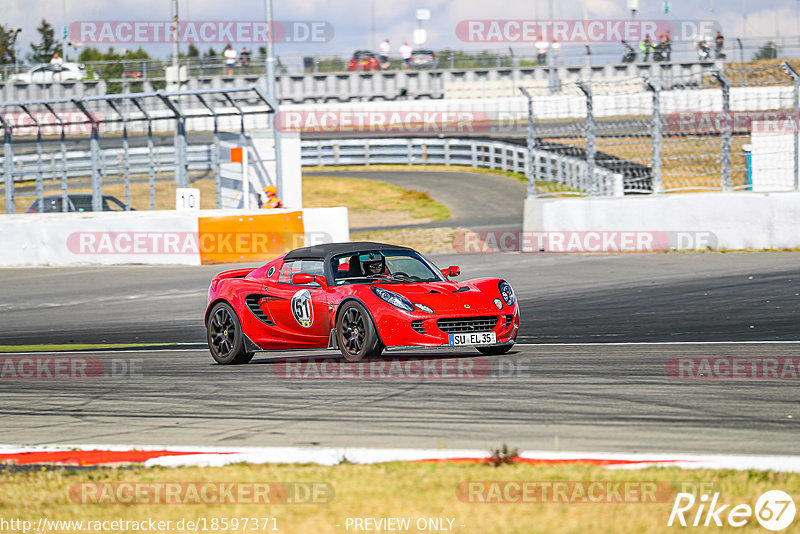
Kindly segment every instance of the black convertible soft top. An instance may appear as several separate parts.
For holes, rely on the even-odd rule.
[[[284,261],[301,259],[310,260],[327,260],[332,257],[341,254],[351,254],[359,252],[377,251],[384,250],[398,250],[415,252],[414,250],[407,247],[382,243],[370,242],[347,242],[343,243],[333,243],[317,245],[294,250],[286,254]]]

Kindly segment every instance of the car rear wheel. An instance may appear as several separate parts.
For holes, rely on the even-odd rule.
[[[253,358],[254,353],[245,351],[244,344],[244,338],[240,323],[233,309],[226,303],[219,303],[211,311],[207,325],[207,338],[210,352],[215,361],[223,365],[248,363]]]
[[[345,303],[338,316],[336,328],[337,343],[345,359],[349,361],[358,361],[366,357],[376,357],[381,354],[383,347],[379,339],[373,321],[363,305],[354,301]]]
[[[479,352],[485,355],[492,355],[490,356],[500,355],[504,354],[510,351],[513,346],[513,343],[502,345],[496,345],[481,347],[476,347]]]

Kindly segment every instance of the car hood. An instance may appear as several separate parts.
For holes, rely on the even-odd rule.
[[[448,281],[440,282],[409,284],[382,284],[378,286],[392,291],[405,297],[413,303],[422,304],[433,309],[436,314],[476,315],[487,314],[496,314],[500,312],[492,301],[500,295],[487,295],[468,282],[463,283]]]

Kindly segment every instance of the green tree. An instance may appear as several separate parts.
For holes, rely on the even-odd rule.
[[[192,58],[196,58],[200,57],[200,52],[198,48],[193,44],[190,44],[187,51],[186,56],[187,57]]]
[[[16,37],[16,33],[12,31],[12,28],[0,25],[0,64],[10,64],[15,62],[16,58],[15,53],[14,42]]]
[[[754,55],[752,60],[772,59],[776,59],[778,56],[778,51],[776,43],[772,41],[767,41]]]
[[[53,27],[43,18],[37,30],[40,36],[40,40],[38,44],[32,43],[31,45],[32,53],[27,57],[31,63],[48,63],[56,52],[63,55],[60,45],[55,42],[55,33]]]
[[[79,61],[87,64],[87,71],[90,76],[96,74],[107,81],[107,93],[112,94],[123,92],[123,84],[117,80],[124,78],[124,70],[122,61],[147,60],[151,56],[141,47],[136,50],[127,50],[124,54],[116,51],[113,47],[109,47],[107,51],[103,52],[95,47],[87,47],[80,52]],[[132,82],[130,88],[131,92],[141,92],[141,83]],[[140,70],[134,67],[128,69]]]

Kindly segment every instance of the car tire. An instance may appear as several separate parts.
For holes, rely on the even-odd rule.
[[[355,362],[367,358],[379,356],[383,349],[374,324],[369,314],[363,305],[355,301],[349,301],[342,306],[339,312],[336,324],[337,343],[342,354],[347,361]]]
[[[245,351],[244,342],[244,337],[240,323],[234,311],[229,304],[222,302],[214,306],[209,315],[207,325],[207,339],[210,353],[216,362],[223,365],[230,365],[245,364],[252,360],[254,353]]]
[[[483,347],[476,347],[479,352],[484,355],[491,356],[495,356],[504,354],[510,351],[514,344],[510,342],[509,344],[499,345],[495,345]]]

